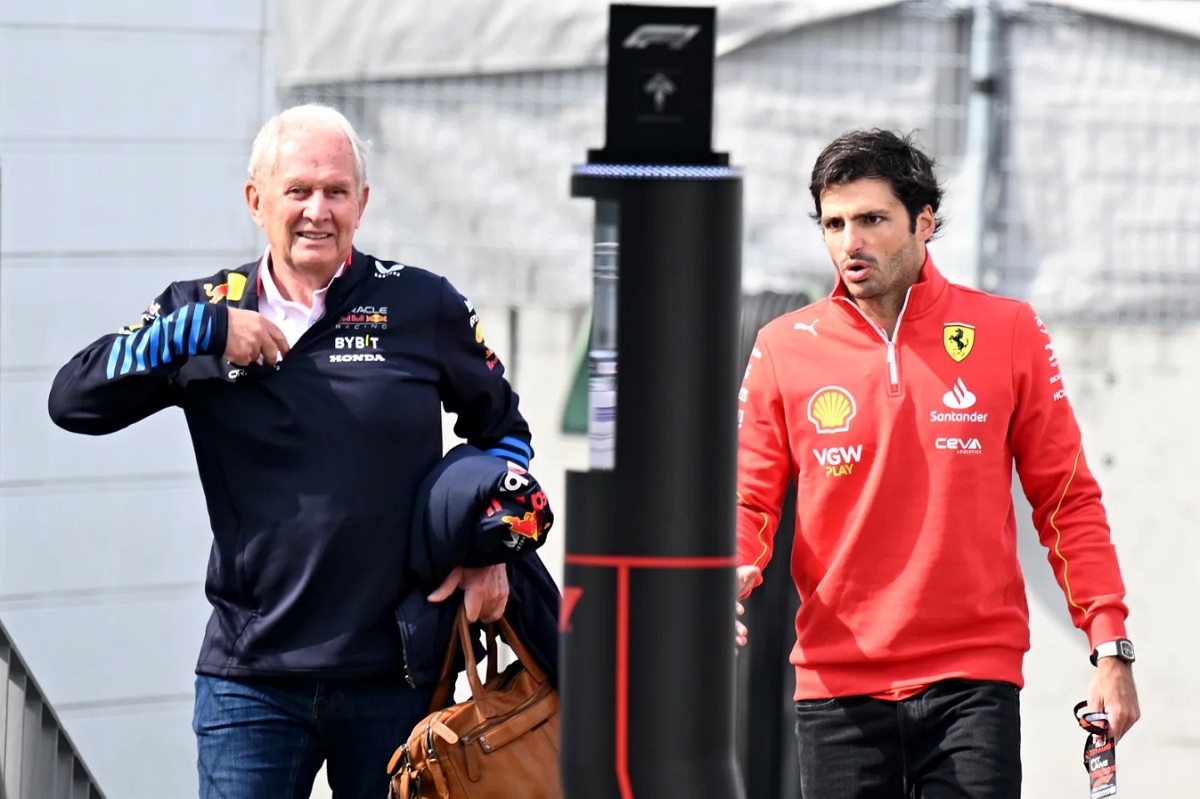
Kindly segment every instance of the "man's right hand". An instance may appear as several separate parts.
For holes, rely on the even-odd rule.
[[[740,599],[747,597],[754,586],[761,581],[762,573],[759,567],[751,565],[741,566],[737,568],[737,598]]]
[[[258,312],[242,309],[228,308],[228,332],[224,357],[232,364],[242,366],[260,362],[270,365],[276,365],[290,349],[285,336],[278,327]]]
[[[761,578],[761,569],[756,566],[751,565],[738,567],[737,572],[737,599],[745,598],[749,593],[751,589]],[[735,619],[735,640],[738,647],[744,646],[748,639],[748,628],[740,621]],[[736,612],[738,616],[744,615],[745,609],[741,602],[736,602]]]

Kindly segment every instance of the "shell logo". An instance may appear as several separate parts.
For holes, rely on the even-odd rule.
[[[851,394],[845,389],[835,386],[829,386],[818,390],[811,398],[808,407],[808,418],[815,426],[818,433],[835,433],[848,431],[850,420],[856,415],[856,404]]]

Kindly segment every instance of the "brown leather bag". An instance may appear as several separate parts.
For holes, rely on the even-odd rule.
[[[558,696],[553,686],[504,618],[487,628],[488,669],[486,682],[481,684],[465,612],[460,605],[455,622],[457,634],[451,637],[430,714],[415,727],[407,742],[396,750],[387,767],[391,779],[388,799],[561,799],[563,795],[559,771],[559,731]],[[464,655],[472,698],[444,708],[451,689],[452,664],[459,647]],[[496,663],[496,625],[518,659],[498,675]]]

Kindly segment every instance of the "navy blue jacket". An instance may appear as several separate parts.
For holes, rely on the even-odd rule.
[[[420,486],[412,527],[412,550],[413,588],[396,610],[396,619],[404,639],[408,678],[415,687],[436,684],[451,635],[457,604],[451,600],[435,605],[427,602],[424,597],[444,581],[454,567],[461,563],[508,563],[510,595],[505,615],[511,627],[553,682],[557,679],[560,591],[535,550],[511,558],[505,548],[496,549],[480,536],[480,520],[497,494],[497,485],[508,471],[506,462],[467,444],[460,444],[447,453]]]
[[[298,339],[279,367],[238,368],[223,359],[230,307],[258,308],[258,261],[204,279],[174,283],[146,310],[138,324],[101,338],[80,352],[57,374],[49,399],[50,416],[64,429],[87,434],[112,433],[169,406],[182,407],[191,434],[214,537],[205,587],[212,609],[196,672],[221,676],[307,675],[337,677],[400,674],[404,658],[393,611],[408,592],[410,533],[416,489],[442,456],[440,406],[457,415],[455,433],[481,449],[524,464],[532,455],[529,432],[501,364],[485,342],[473,307],[442,277],[354,251],[349,267],[327,290],[325,315]]]

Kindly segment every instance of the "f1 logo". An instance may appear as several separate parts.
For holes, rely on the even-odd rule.
[[[624,40],[622,46],[626,49],[644,49],[653,44],[664,44],[673,50],[682,50],[700,30],[700,25],[654,24],[646,24],[640,26]]]

